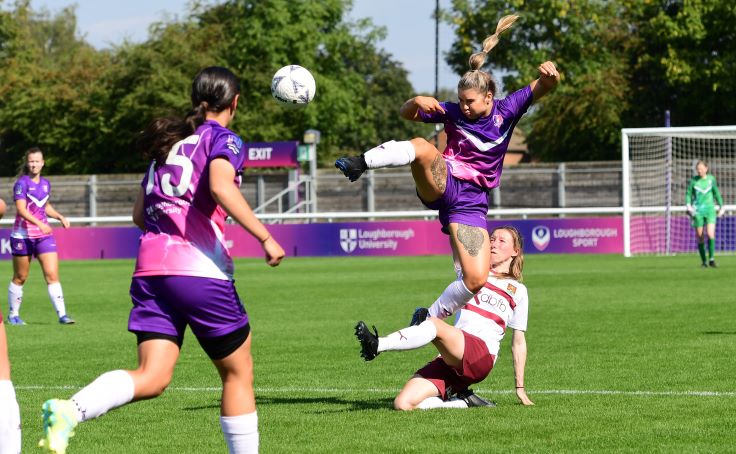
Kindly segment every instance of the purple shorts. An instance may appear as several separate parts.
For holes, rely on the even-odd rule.
[[[415,373],[433,383],[437,388],[442,399],[446,401],[448,397],[448,388],[452,388],[453,393],[465,391],[471,385],[482,381],[490,374],[495,362],[495,356],[489,353],[487,345],[478,337],[463,331],[465,342],[462,364],[462,370],[458,370],[446,364],[441,357],[437,357]]]
[[[132,332],[146,332],[166,334],[182,339],[187,325],[198,338],[209,338],[223,336],[247,325],[249,319],[237,293],[233,281],[187,276],[147,276],[132,278],[130,293],[133,305],[129,317],[128,330]]]
[[[57,248],[55,238],[51,235],[35,238],[10,238],[12,253],[13,256],[28,256],[37,257],[42,254],[49,253],[57,253]]]
[[[449,223],[455,223],[487,229],[487,215],[489,207],[487,190],[467,181],[455,178],[452,172],[451,164],[446,161],[447,171],[446,189],[442,197],[432,202],[421,201],[428,209],[439,210],[439,219],[442,225],[442,233],[449,234]]]

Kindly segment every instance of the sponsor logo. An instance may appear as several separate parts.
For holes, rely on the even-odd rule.
[[[601,238],[618,238],[618,229],[614,228],[604,228],[592,227],[590,228],[561,228],[553,230],[553,237],[563,239],[571,239],[572,247],[577,248],[593,248],[598,246],[598,240]]]
[[[229,135],[227,139],[227,147],[233,154],[238,155],[240,152],[243,144],[241,139],[238,137],[233,135]]]
[[[503,123],[504,119],[503,118],[500,114],[497,114],[493,116],[493,123],[496,127],[500,127]]]
[[[382,228],[368,230],[358,229],[340,229],[340,245],[344,252],[351,253],[357,249],[364,250],[387,250],[396,251],[400,240],[408,241],[415,236],[415,231],[412,229],[391,230]]]
[[[358,244],[357,237],[357,229],[340,229],[340,244],[342,249],[347,253],[352,253],[356,248]]]
[[[11,253],[11,243],[8,239],[4,238],[3,237],[0,241],[0,253],[4,254],[8,254]]]
[[[512,295],[514,295],[517,289],[514,285],[510,284],[508,284],[507,288],[507,292],[511,294]]]
[[[43,192],[48,192],[48,187],[45,183],[42,187]]]
[[[545,226],[535,226],[532,230],[532,242],[536,249],[540,251],[544,251],[548,246],[550,242],[551,237],[549,228]]]
[[[19,185],[17,186],[16,187],[15,194],[20,195],[23,193],[23,190],[21,186]]]

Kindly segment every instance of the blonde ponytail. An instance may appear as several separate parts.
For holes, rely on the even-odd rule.
[[[510,28],[519,17],[518,15],[508,15],[501,18],[498,23],[495,33],[487,37],[483,42],[481,51],[472,55],[469,60],[470,70],[479,70],[484,65],[487,55],[499,42],[499,35],[506,30]]]
[[[495,94],[496,90],[495,83],[489,74],[481,70],[486,60],[487,54],[499,43],[499,35],[506,30],[510,28],[519,17],[518,15],[508,15],[501,18],[497,25],[495,33],[487,37],[483,42],[481,51],[470,56],[469,61],[470,70],[463,76],[458,84],[458,89],[475,89],[483,93],[491,92]]]

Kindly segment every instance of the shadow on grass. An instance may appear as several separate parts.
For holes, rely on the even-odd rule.
[[[337,397],[279,397],[259,396],[256,402],[257,405],[293,405],[303,404],[317,406],[304,410],[308,413],[335,413],[353,411],[376,410],[392,410],[393,406],[393,398],[383,398],[367,400],[361,400],[345,399]],[[188,411],[195,411],[207,409],[220,408],[220,402],[218,399],[216,403],[199,406],[184,407],[183,410]],[[325,405],[334,406],[334,408],[326,408]]]
[[[706,331],[701,334],[710,335],[736,335],[736,331]]]

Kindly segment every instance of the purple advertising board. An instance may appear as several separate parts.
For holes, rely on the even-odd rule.
[[[421,221],[359,222],[270,225],[269,229],[290,256],[401,256],[451,254],[447,235],[441,234],[439,221]],[[525,239],[525,253],[623,253],[622,238],[622,219],[618,217],[580,218],[489,221],[489,228],[505,225],[514,225]],[[73,227],[66,230],[59,228],[54,229],[60,258],[66,259],[135,258],[140,232],[136,227]],[[261,257],[263,253],[259,243],[237,225],[226,225],[225,238],[234,257]],[[11,254],[9,238],[10,229],[0,229],[0,259],[9,259]]]
[[[297,155],[298,141],[284,141],[282,142],[271,142],[245,143],[244,146],[246,157],[244,167],[249,168],[276,167],[288,167],[292,168],[297,167]]]

